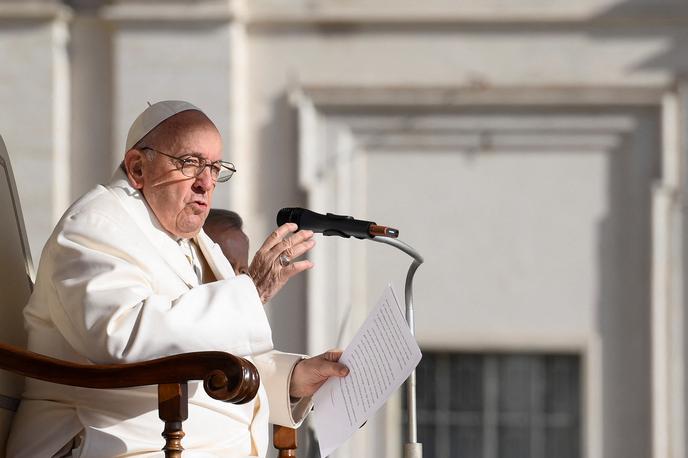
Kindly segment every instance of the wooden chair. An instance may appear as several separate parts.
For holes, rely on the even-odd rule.
[[[183,432],[182,423],[187,417],[187,381],[203,380],[206,392],[215,399],[240,404],[254,399],[259,387],[259,376],[255,367],[247,360],[222,352],[199,352],[182,354],[134,364],[102,365],[81,365],[55,359],[27,351],[22,312],[33,287],[34,273],[24,228],[23,218],[7,151],[4,142],[0,136],[0,281],[2,285],[0,296],[0,370],[0,396],[0,458],[5,457],[5,447],[10,424],[23,390],[24,376],[56,383],[82,387],[108,389],[158,384],[159,415],[164,424],[162,435],[165,440],[163,449],[166,457],[181,457]],[[295,439],[292,448],[280,450],[280,456],[295,456]],[[277,440],[275,446],[285,444]]]

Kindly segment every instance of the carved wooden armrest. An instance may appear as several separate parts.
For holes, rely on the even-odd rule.
[[[206,392],[214,399],[239,404],[250,402],[258,392],[260,381],[258,372],[253,364],[246,360],[228,353],[215,351],[186,353],[137,363],[105,365],[78,364],[57,359],[0,343],[0,368],[28,377],[59,384],[98,389],[122,388],[158,384],[159,416],[166,423],[163,435],[166,440],[165,457],[180,457],[183,449],[180,442],[184,434],[180,425],[187,417],[187,382],[191,380],[203,380]]]
[[[137,363],[105,365],[94,365],[78,364],[57,359],[0,343],[0,368],[29,377],[59,384],[91,388],[108,389],[171,383],[184,383],[190,380],[203,380],[206,391],[212,398],[238,404],[246,403],[255,397],[259,386],[259,377],[257,369],[248,360],[223,352],[214,351],[185,353]]]

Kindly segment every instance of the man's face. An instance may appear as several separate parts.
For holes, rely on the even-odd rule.
[[[225,229],[216,241],[220,246],[225,256],[230,262],[236,275],[248,272],[248,260],[249,240],[245,233],[239,229],[231,228],[233,229]]]
[[[155,155],[150,160],[143,151],[138,151],[141,155],[139,175],[130,173],[130,180],[135,187],[141,190],[146,200],[165,230],[177,237],[189,238],[195,236],[201,229],[209,211],[215,184],[207,166],[198,177],[187,177],[176,167],[176,161],[162,154],[150,152]],[[162,141],[158,144],[147,146],[179,158],[194,156],[209,162],[220,160],[222,152],[222,141],[217,129],[209,123],[195,123],[179,132],[167,141]],[[127,164],[128,170],[132,168]]]

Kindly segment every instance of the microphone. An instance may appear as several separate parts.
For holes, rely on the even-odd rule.
[[[277,225],[280,226],[285,223],[290,222],[297,224],[300,229],[305,229],[328,236],[338,236],[346,238],[353,237],[361,239],[368,238],[373,238],[377,236],[384,236],[394,238],[398,237],[399,233],[397,229],[378,225],[374,222],[362,220],[357,220],[350,216],[346,216],[329,213],[324,215],[302,208],[282,208],[278,213],[276,219]]]

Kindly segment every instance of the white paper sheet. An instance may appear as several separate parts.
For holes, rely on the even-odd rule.
[[[375,413],[408,377],[421,359],[421,352],[408,326],[396,296],[391,285],[389,285],[375,307],[343,353],[339,360],[351,370],[345,378],[331,377],[314,395],[314,429],[319,442],[321,457],[326,457],[347,440]]]

